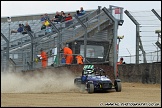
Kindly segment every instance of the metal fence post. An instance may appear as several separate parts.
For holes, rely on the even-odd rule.
[[[98,9],[97,14],[100,14],[101,8],[101,6],[98,6]],[[98,25],[100,25],[100,15],[98,18]],[[100,26],[98,26],[98,31],[100,31]]]
[[[6,56],[6,70],[9,70],[7,69],[9,62],[9,40],[1,33],[2,38],[6,41],[7,45]]]
[[[116,48],[117,42],[117,34],[118,24],[118,20],[116,20],[109,10],[105,7],[102,9],[105,13],[114,23],[114,28],[113,33],[114,31],[113,35],[114,33],[114,58],[113,62],[114,68],[114,72],[115,80],[117,77],[116,73],[117,69],[117,64],[116,66],[117,60],[117,52]]]
[[[87,45],[87,28],[84,24],[78,17],[76,14],[74,16],[82,26],[85,30],[84,41],[84,61],[86,64],[86,51],[87,47],[86,49]]]
[[[129,13],[130,12],[126,10],[124,11],[125,13],[132,21],[136,26],[136,64],[139,64],[139,37],[140,39],[139,35],[140,29],[139,31],[139,26],[140,24],[136,21],[138,20],[134,20],[136,19]]]
[[[23,24],[22,25],[23,28],[31,38],[31,66],[30,66],[32,70],[33,68],[33,48],[34,40],[34,36],[30,33],[32,32],[30,32],[25,28]]]
[[[56,64],[57,66],[60,65],[60,59],[59,61],[60,57],[60,53],[59,55],[60,51],[60,47],[61,39],[61,34],[57,27],[56,28],[55,24],[53,24],[49,18],[47,18],[48,22],[52,25],[53,29],[54,27],[57,33],[58,33],[57,40],[58,40],[57,43],[57,63]]]
[[[157,18],[161,21],[161,18],[159,14],[153,9],[151,11],[154,13]]]

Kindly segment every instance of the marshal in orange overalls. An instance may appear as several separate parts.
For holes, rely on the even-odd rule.
[[[66,64],[71,64],[73,60],[73,58],[72,54],[73,54],[72,50],[68,47],[64,47],[63,49],[65,60],[66,58]]]
[[[46,52],[42,51],[41,50],[42,63],[42,67],[45,68],[47,67],[47,56]]]
[[[83,57],[81,55],[77,55],[76,57],[77,61],[77,64],[83,64]]]

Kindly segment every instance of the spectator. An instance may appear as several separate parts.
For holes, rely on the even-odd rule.
[[[46,26],[45,34],[51,33],[52,32],[51,25],[52,24],[50,24]]]
[[[85,14],[85,9],[84,11],[83,7],[80,7],[80,14],[83,15]]]
[[[60,15],[58,11],[57,10],[55,17],[51,19],[51,21],[57,22],[58,19]]]
[[[65,19],[65,21],[68,21],[65,23],[65,27],[71,26],[70,25],[74,22],[72,21],[72,17],[69,12],[68,15]],[[70,20],[71,20],[71,21],[70,22]]]
[[[46,27],[50,24],[46,18],[45,19],[44,24]]]
[[[57,11],[55,16],[52,20],[52,21],[57,22],[59,22],[58,19],[59,21],[60,13]]]
[[[42,22],[41,30],[46,29],[46,26],[44,22]]]
[[[81,7],[79,12],[79,10],[76,11],[78,17],[84,15],[86,13],[83,8],[84,7]]]
[[[68,15],[65,19],[65,21],[71,20],[72,18],[71,14],[69,12]]]
[[[73,54],[72,50],[68,47],[64,45],[63,50],[64,56],[66,60],[66,64],[71,64],[73,60],[73,55],[71,54]]]
[[[47,67],[47,62],[48,58],[47,60],[47,55],[45,51],[43,51],[42,47],[40,51],[41,51],[41,55],[40,53],[42,62],[42,67],[45,68]]]
[[[49,16],[46,12],[44,15],[45,20],[46,19],[48,19],[49,18],[50,20]]]
[[[82,16],[82,15],[78,9],[76,12],[76,13],[78,17],[81,16]]]
[[[33,32],[31,30],[30,24],[29,26],[28,22],[26,22],[26,26],[23,27],[27,29],[27,31]],[[23,34],[27,34],[26,30],[24,29],[25,30],[21,33]]]
[[[17,30],[13,30],[12,29],[11,34],[14,33],[20,32],[20,34],[23,30],[23,28],[21,24],[19,24],[19,28]]]
[[[60,22],[64,22],[66,18],[66,13],[65,15],[64,11],[61,11],[61,16],[63,17],[60,18]]]
[[[41,15],[41,17],[40,21],[43,22],[45,21],[45,19],[43,15]]]
[[[64,16],[60,15],[57,21],[60,22],[61,22],[63,17]]]

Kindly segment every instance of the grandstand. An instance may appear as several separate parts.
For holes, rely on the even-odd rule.
[[[45,34],[45,30],[41,30],[42,23],[40,21],[40,15],[24,16],[19,16],[13,17],[11,23],[6,22],[6,18],[1,18],[1,35],[3,34],[9,41],[9,61],[19,70],[27,70],[39,68],[41,67],[40,63],[35,63],[34,60],[42,47],[48,53],[49,59],[49,65],[54,63],[54,57],[58,56],[59,59],[62,55],[59,51],[63,43],[68,44],[74,52],[74,56],[79,53],[86,58],[85,63],[106,62],[113,66],[117,59],[113,54],[116,53],[114,45],[116,41],[112,41],[116,38],[117,40],[117,26],[121,26],[123,22],[123,7],[111,6],[108,8],[102,8],[102,10],[100,6],[95,10],[89,10],[91,11],[86,10],[86,14],[80,17],[76,17],[75,12],[70,12],[73,17],[72,20],[60,23],[53,23],[48,19],[52,26],[52,32],[48,34]],[[4,70],[8,64],[7,59],[7,42],[1,37],[1,66]],[[18,24],[25,24],[27,21],[30,26],[33,32],[29,32],[24,35],[20,33],[16,33],[10,34],[9,30],[16,29],[18,28]],[[51,55],[51,51],[57,47],[57,55]],[[115,14],[115,8],[120,9],[121,13]],[[61,63],[59,61],[54,66],[61,66]],[[51,18],[55,15],[49,14],[49,17]],[[89,57],[90,53],[93,53],[93,57]],[[102,50],[97,52],[95,49]],[[86,45],[87,50],[84,50],[85,46]],[[88,53],[83,53],[86,52]]]

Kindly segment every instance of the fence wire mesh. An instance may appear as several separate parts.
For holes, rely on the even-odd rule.
[[[140,25],[140,27],[139,36],[140,36],[143,48],[146,54],[146,59],[148,63],[155,62],[161,62],[161,48],[159,48],[156,44],[156,42],[159,42],[161,45],[161,19],[160,21],[157,16],[150,10],[145,10],[147,11],[129,11],[129,12],[133,17]],[[142,50],[141,52],[139,48],[139,50],[140,54],[139,52],[140,59],[139,63],[143,63],[143,57]],[[161,18],[161,10],[154,9],[158,14]],[[132,56],[131,59],[134,58],[133,62],[135,60],[135,56]],[[157,33],[156,30],[159,30],[160,32],[160,33]],[[130,57],[129,55],[128,59]]]

